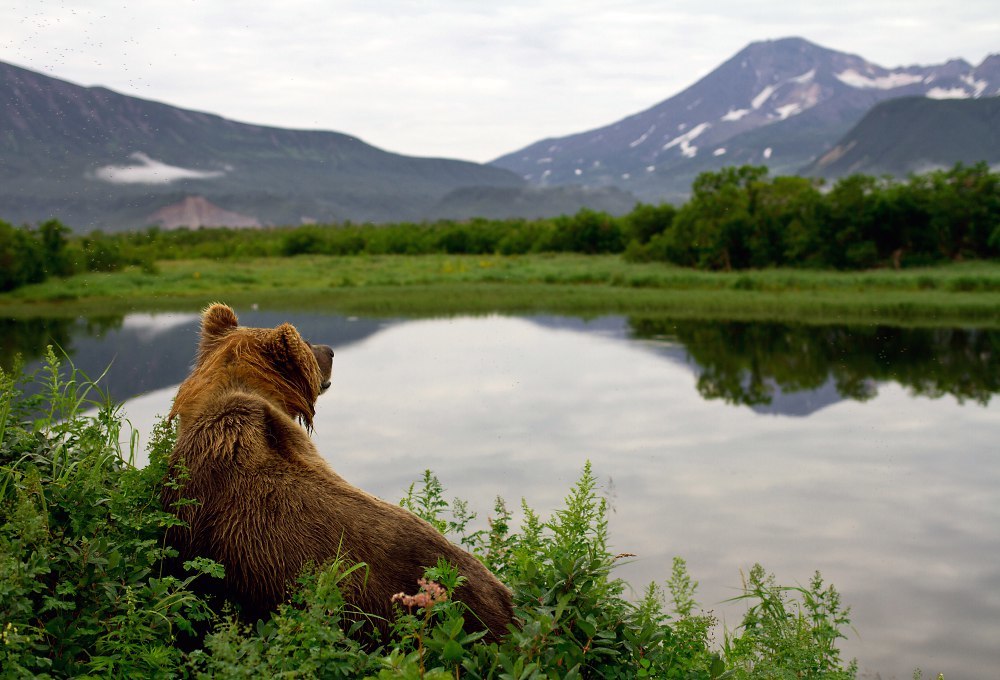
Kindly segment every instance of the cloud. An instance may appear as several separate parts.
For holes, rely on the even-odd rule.
[[[113,184],[140,184],[159,185],[166,184],[185,179],[211,179],[221,177],[226,173],[222,171],[203,171],[173,166],[156,160],[141,152],[136,152],[129,156],[139,162],[129,165],[109,165],[98,168],[93,173],[96,178]]]

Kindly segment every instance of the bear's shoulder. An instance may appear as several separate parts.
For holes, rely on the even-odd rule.
[[[180,428],[174,454],[185,459],[188,465],[210,460],[219,463],[230,463],[240,468],[251,469],[256,465],[272,463],[275,458],[287,459],[289,455],[312,446],[304,429],[290,417],[265,398],[251,391],[240,389],[232,389],[217,393],[201,402],[197,411],[180,414]]]

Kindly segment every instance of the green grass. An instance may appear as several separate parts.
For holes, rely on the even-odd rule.
[[[699,271],[658,263],[627,263],[617,256],[559,255],[511,256],[305,256],[227,261],[193,260],[160,262],[156,274],[134,267],[118,273],[88,273],[25,287],[0,296],[0,316],[70,315],[144,309],[194,309],[214,300],[271,307],[333,310],[348,314],[423,316],[458,314],[546,312],[590,316],[612,313],[745,320],[791,320],[820,323],[887,322],[904,325],[940,325],[974,323],[981,326],[1000,326],[1000,264],[982,261],[894,271],[841,272],[783,269],[723,273]]]

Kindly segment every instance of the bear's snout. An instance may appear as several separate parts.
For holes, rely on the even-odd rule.
[[[321,394],[327,390],[331,385],[332,363],[334,355],[334,351],[331,347],[324,345],[312,345],[311,348],[317,361],[321,375]]]

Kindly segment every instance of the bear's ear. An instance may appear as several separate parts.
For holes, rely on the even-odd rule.
[[[275,362],[284,365],[294,365],[300,362],[303,351],[302,347],[304,342],[295,327],[289,323],[283,323],[274,329],[268,340],[268,352]]]
[[[234,311],[226,305],[219,303],[214,303],[205,310],[202,317],[199,351],[200,356],[203,357],[214,349],[220,339],[230,331],[238,326],[238,320]]]
[[[321,380],[317,361],[311,349],[302,338],[294,326],[288,323],[284,323],[272,330],[266,341],[266,351],[273,365],[278,371],[282,380],[288,389],[284,396],[286,408],[290,416],[300,418],[307,429],[311,429],[314,412],[314,403],[321,390],[320,384]]]

